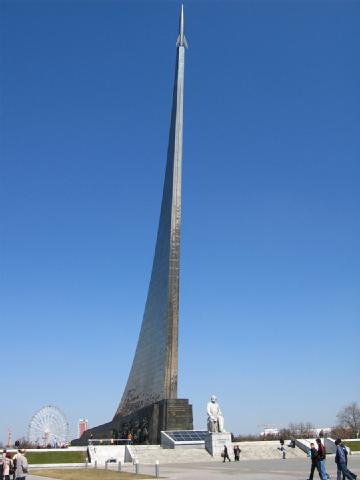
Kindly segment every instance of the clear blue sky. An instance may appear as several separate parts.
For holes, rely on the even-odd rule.
[[[225,428],[236,433],[256,432],[265,421],[282,426],[291,421],[310,421],[319,426],[333,425],[338,409],[352,400],[360,400],[359,367],[360,257],[359,179],[360,125],[360,2],[283,2],[189,1],[185,3],[186,30],[189,46],[186,59],[181,280],[180,359],[179,395],[192,401],[196,427],[205,427],[205,406],[211,393],[217,394],[225,417]],[[86,416],[93,427],[112,418],[125,386],[140,328],[154,250],[166,156],[179,7],[176,1],[1,1],[1,140],[0,203],[1,226],[0,293],[2,379],[0,406],[0,439],[5,440],[10,428],[15,438],[25,434],[30,415],[45,404],[56,404],[68,415],[74,437],[78,418]]]

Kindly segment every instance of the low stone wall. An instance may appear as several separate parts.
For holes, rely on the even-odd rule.
[[[29,468],[31,469],[44,468],[85,468],[87,464],[88,463],[53,463],[49,464],[29,464]],[[31,476],[31,472],[30,470],[30,474]]]
[[[241,450],[240,459],[245,460],[275,459],[282,458],[282,452],[279,450],[280,444],[278,440],[274,441],[258,441],[250,442],[252,441],[242,442],[234,442],[231,446],[238,445]],[[286,458],[305,457],[305,451],[299,448],[292,448],[287,445],[288,441],[284,444],[286,457]],[[234,453],[232,451],[228,453],[231,455]]]
[[[70,446],[66,448],[25,448],[26,452],[57,452],[86,451],[88,447],[84,446]],[[17,453],[18,452],[18,448],[7,448],[7,452],[13,453]]]

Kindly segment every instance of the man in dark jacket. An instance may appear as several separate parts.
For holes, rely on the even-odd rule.
[[[240,454],[241,450],[237,444],[233,449],[234,455],[234,457],[235,461],[239,461],[240,459]]]
[[[311,443],[310,446],[310,450],[309,454],[311,461],[311,470],[310,475],[308,480],[313,480],[314,473],[317,468],[317,462],[318,452],[316,448],[314,443]],[[318,468],[319,477],[321,478],[321,475],[319,470]]]
[[[326,471],[325,465],[326,455],[326,451],[325,447],[322,443],[320,438],[317,438],[316,441],[318,450],[317,459],[317,467],[319,471],[320,477],[322,480],[326,480],[330,477],[329,476]]]
[[[231,462],[228,452],[227,446],[225,445],[224,444],[223,457],[223,461],[225,464],[225,460],[228,459],[229,461],[230,462]]]
[[[353,480],[357,478],[357,476],[350,471],[347,467],[347,454],[345,454],[345,447],[342,443],[341,439],[337,439],[335,442],[336,448],[335,462],[337,466],[337,480],[341,480],[343,476],[348,479]]]

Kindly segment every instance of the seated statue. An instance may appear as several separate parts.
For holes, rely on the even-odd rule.
[[[225,432],[224,427],[224,419],[223,417],[215,395],[211,395],[211,401],[207,405],[207,416],[208,414],[207,423],[208,431],[212,433],[221,433]]]

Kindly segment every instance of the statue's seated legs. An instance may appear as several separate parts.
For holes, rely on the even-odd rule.
[[[218,432],[225,432],[224,427],[224,419],[222,415],[219,415],[218,418],[217,422],[218,424]]]
[[[220,430],[218,430],[218,425],[217,421],[213,421],[213,420],[209,418],[208,421],[208,431],[212,433],[216,433]]]

